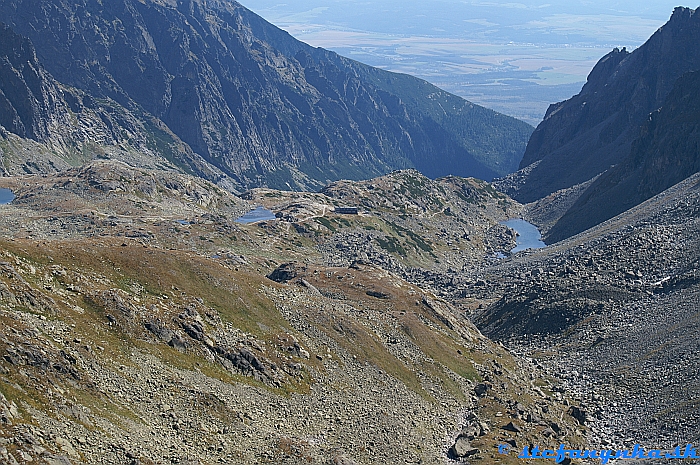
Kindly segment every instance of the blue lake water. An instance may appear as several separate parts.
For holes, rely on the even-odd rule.
[[[10,189],[0,188],[0,204],[7,204],[14,200],[15,196]]]
[[[249,223],[253,223],[261,221],[272,220],[276,219],[276,218],[273,212],[260,206],[255,209],[251,211],[236,219],[235,222],[248,224]]]
[[[546,245],[541,239],[541,234],[537,228],[537,227],[526,221],[521,219],[513,219],[500,223],[514,230],[518,233],[516,240],[516,247],[511,250],[512,253],[528,249],[533,249],[546,247]]]

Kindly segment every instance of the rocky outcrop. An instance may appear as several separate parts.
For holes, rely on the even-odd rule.
[[[514,185],[508,193],[521,202],[532,202],[556,191],[585,182],[620,162],[629,154],[632,144],[649,115],[661,107],[677,81],[684,73],[700,69],[700,50],[687,45],[700,41],[700,18],[694,10],[679,7],[675,9],[668,23],[661,28],[643,45],[632,52],[616,49],[601,59],[590,74],[581,92],[567,101],[551,105],[543,121],[533,133],[520,166],[521,170],[537,163],[526,175],[525,181]]]
[[[124,0],[106,3],[95,0],[72,2],[19,0],[0,4],[0,14],[15,32],[31,38],[40,61],[59,82],[74,87],[99,102],[112,101],[143,121],[163,122],[167,129],[149,137],[150,148],[180,166],[216,181],[227,179],[239,188],[261,185],[283,188],[320,188],[329,180],[369,178],[399,168],[415,167],[432,177],[450,174],[477,176],[486,179],[515,170],[531,130],[529,125],[472,104],[415,78],[381,71],[301,43],[234,2],[208,1],[165,2]],[[176,146],[180,140],[187,144],[186,148]],[[143,133],[155,132],[148,126]]]

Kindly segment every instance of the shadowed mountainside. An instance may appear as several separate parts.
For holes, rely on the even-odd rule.
[[[213,1],[170,2],[122,0],[107,3],[91,0],[68,3],[55,0],[9,0],[0,2],[1,18],[17,33],[28,37],[34,44],[39,62],[59,81],[98,99],[110,99],[140,119],[152,117],[160,121],[210,166],[208,173],[196,163],[177,162],[213,180],[227,179],[241,190],[256,185],[285,188],[321,188],[328,180],[369,178],[398,168],[416,168],[432,177],[451,174],[489,179],[516,170],[532,127],[524,123],[472,104],[420,80],[378,70],[299,42],[235,2]]]
[[[653,113],[643,128],[640,138],[634,141],[630,154],[624,161],[600,176],[554,226],[546,236],[547,242],[555,242],[585,230],[633,207],[661,192],[700,170],[700,72],[691,72],[679,78],[673,90],[666,99],[661,109]]]
[[[631,53],[616,49],[601,59],[591,72],[581,92],[567,101],[551,105],[543,121],[533,133],[520,166],[524,170],[518,182],[510,186],[505,183],[502,188],[514,198],[522,202],[532,202],[555,192],[587,181],[622,161],[630,152],[633,141],[639,137],[640,129],[652,113],[661,107],[679,77],[688,72],[700,69],[700,50],[688,45],[700,42],[700,17],[691,9],[679,7],[675,9],[668,23],[662,27],[643,45]]]
[[[2,172],[6,175],[49,172],[59,170],[97,158],[111,158],[124,160],[134,165],[173,169],[177,166],[189,172],[198,172],[206,178],[220,178],[224,175],[195,154],[161,122],[137,109],[128,110],[108,97],[95,98],[81,90],[64,85],[55,80],[39,61],[31,41],[13,32],[9,27],[0,22],[0,156]]]

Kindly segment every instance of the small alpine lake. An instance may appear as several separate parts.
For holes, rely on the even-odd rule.
[[[0,205],[5,204],[7,204],[13,201],[15,197],[14,193],[9,189],[4,188],[0,188]]]
[[[543,248],[547,246],[541,239],[541,234],[536,226],[522,219],[511,219],[501,223],[507,227],[514,230],[517,234],[516,245],[510,252],[515,253],[521,250]]]
[[[235,220],[235,222],[247,224],[262,221],[272,220],[276,219],[275,214],[271,211],[261,206],[260,206],[255,209],[243,215]]]

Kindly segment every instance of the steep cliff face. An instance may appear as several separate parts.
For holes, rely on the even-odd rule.
[[[57,0],[8,0],[0,2],[0,13],[13,30],[32,39],[40,61],[57,80],[99,98],[109,98],[131,111],[140,111],[159,119],[196,153],[244,188],[259,184],[281,187],[316,188],[333,179],[370,177],[398,168],[417,167],[432,176],[454,174],[489,178],[515,170],[532,128],[523,123],[477,106],[442,91],[423,81],[380,71],[303,44],[234,2],[193,0],[174,2],[123,0],[62,2]]]
[[[23,174],[58,170],[96,158],[113,158],[127,161],[132,165],[183,169],[192,172],[197,171],[209,179],[223,180],[222,184],[228,185],[224,175],[195,154],[161,122],[137,108],[128,109],[107,96],[95,97],[84,91],[59,83],[38,59],[34,45],[30,40],[17,34],[8,26],[0,23],[0,130],[0,166],[3,174]]]
[[[634,141],[629,155],[620,163],[597,179],[550,231],[547,237],[548,242],[555,242],[585,230],[617,215],[637,205],[681,181],[700,170],[700,71],[688,73],[677,80],[675,86],[659,110],[653,113],[642,129],[640,137]]]
[[[53,126],[65,121],[67,109],[57,84],[38,62],[34,49],[30,41],[19,36],[5,25],[0,23],[0,124],[8,130],[20,136],[38,141],[44,141],[48,139]]]
[[[669,22],[661,28],[643,45],[631,53],[617,49],[605,56],[594,68],[581,92],[569,100],[551,106],[542,122],[532,135],[519,168],[539,162],[528,174],[524,183],[513,193],[515,198],[523,202],[534,201],[551,193],[586,181],[619,163],[628,155],[631,147],[648,115],[659,108],[679,77],[687,72],[700,69],[700,50],[692,45],[700,42],[700,16],[694,10],[679,7],[675,9]]]

